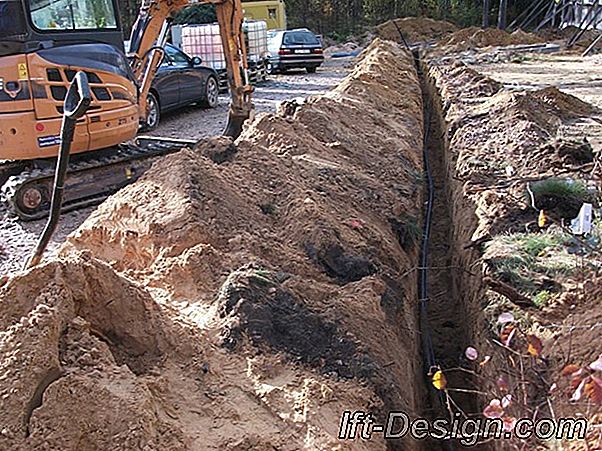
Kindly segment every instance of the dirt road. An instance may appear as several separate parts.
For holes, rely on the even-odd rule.
[[[306,74],[303,70],[280,75],[271,76],[269,80],[257,87],[255,94],[255,105],[257,113],[275,111],[278,104],[285,100],[319,94],[331,89],[347,74],[354,63],[352,59],[329,60],[314,74]],[[220,134],[225,127],[229,98],[221,95],[219,107],[212,109],[202,109],[191,107],[165,115],[159,127],[151,134],[155,136],[163,136],[190,139],[197,139]],[[46,221],[39,221],[24,223],[0,210],[0,276],[10,274],[20,270],[34,247],[40,234],[44,227]],[[81,224],[96,208],[92,207],[64,215],[54,237],[49,246],[47,254],[54,252],[67,236]]]

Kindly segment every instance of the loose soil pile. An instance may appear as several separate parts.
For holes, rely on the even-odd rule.
[[[573,37],[580,29],[575,26],[571,26],[561,29],[544,29],[537,32],[537,35],[548,41],[553,41],[558,40],[567,41]],[[575,46],[578,50],[582,50],[589,46],[601,32],[593,30],[586,30],[581,37],[575,44]],[[599,43],[597,47],[598,49],[601,45]]]
[[[440,42],[440,46],[442,46],[446,52],[457,52],[471,49],[495,46],[528,45],[546,42],[543,38],[536,35],[518,30],[512,33],[495,28],[484,29],[476,27],[469,27],[467,28],[458,30],[445,39]]]
[[[432,66],[431,76],[436,82],[450,127],[450,146],[457,152],[456,177],[466,182],[466,186],[478,192],[477,199],[489,193],[488,186],[510,184],[516,180],[536,176],[547,177],[564,168],[563,146],[552,145],[563,124],[598,112],[594,107],[553,87],[532,91],[511,92],[503,90],[497,82],[479,74],[461,63],[450,65]],[[501,205],[478,199],[474,202],[482,205],[479,234],[506,232],[509,225],[518,230],[526,225],[516,218],[520,206],[505,203]],[[507,195],[513,195],[519,200],[523,199],[524,186],[518,182]]]
[[[409,44],[420,42],[439,40],[457,31],[458,27],[451,23],[446,21],[440,21],[424,17],[406,17],[388,21],[378,26],[376,32],[380,38],[396,42],[403,43],[398,30],[402,32],[404,37]]]
[[[109,199],[69,238],[58,259],[10,280],[0,291],[1,356],[0,399],[3,429],[0,436],[1,449],[91,450],[96,449],[329,449],[342,446],[337,439],[340,414],[346,410],[369,410],[379,415],[388,410],[403,410],[417,417],[421,403],[421,368],[418,345],[415,279],[400,277],[415,266],[419,243],[422,190],[421,182],[422,112],[421,91],[411,55],[392,43],[375,40],[350,76],[328,95],[308,99],[304,105],[285,104],[280,115],[260,114],[235,143],[219,137],[159,160],[140,180]],[[377,438],[352,444],[353,449],[386,449]],[[410,441],[397,444],[403,449],[417,449],[417,444]]]

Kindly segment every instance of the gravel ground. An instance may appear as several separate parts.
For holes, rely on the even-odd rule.
[[[281,101],[322,93],[337,85],[353,65],[352,59],[326,60],[326,63],[314,74],[307,74],[302,71],[288,73],[284,75],[271,76],[269,80],[257,86],[254,96],[256,112],[274,112]],[[150,135],[190,139],[197,139],[222,133],[225,126],[229,100],[228,96],[222,96],[217,108],[207,110],[191,107],[164,115],[158,128]],[[4,212],[0,212],[0,279],[5,275],[10,275],[20,270],[33,250],[44,227],[46,221],[23,222],[9,216]],[[94,211],[95,207],[92,207],[65,214],[62,218],[45,255],[52,255],[69,234],[73,231]]]

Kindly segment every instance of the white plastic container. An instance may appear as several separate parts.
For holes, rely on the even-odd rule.
[[[243,27],[243,31],[245,32],[246,38],[247,49],[249,61],[256,63],[265,57],[267,53],[267,24],[265,21],[257,20],[245,20]]]
[[[172,28],[172,39],[175,45],[179,47],[186,53],[191,56],[196,56],[202,59],[203,65],[211,67],[216,70],[222,70],[226,69],[226,65],[220,33],[219,25],[215,23],[214,24],[196,25],[185,25]],[[266,57],[267,49],[267,25],[265,21],[245,21],[243,25],[243,29],[247,46],[248,60],[250,62],[257,63]]]
[[[581,208],[578,216],[573,220],[571,224],[572,230],[575,235],[586,235],[590,233],[592,229],[593,215],[593,205],[589,203],[584,203]]]
[[[182,50],[190,56],[196,56],[201,58],[204,65],[211,67],[216,70],[221,70],[226,68],[226,64],[222,46],[219,24],[208,24],[206,25],[191,25],[183,26],[181,30],[181,36]]]

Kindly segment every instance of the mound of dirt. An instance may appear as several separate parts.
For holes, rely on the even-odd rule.
[[[454,52],[463,51],[476,48],[482,48],[494,46],[501,46],[522,45],[535,44],[545,42],[543,38],[536,35],[518,30],[512,33],[495,28],[482,29],[477,27],[469,27],[455,32],[439,43],[448,52]]]
[[[440,21],[425,17],[405,17],[385,22],[377,27],[376,33],[379,38],[401,43],[403,42],[398,31],[402,32],[404,37],[409,44],[420,42],[439,40],[457,31],[458,27],[451,23],[446,21]]]
[[[417,416],[422,394],[414,279],[401,277],[416,265],[422,201],[422,96],[412,56],[395,44],[376,39],[353,71],[332,93],[283,108],[283,115],[259,115],[236,142],[217,137],[158,160],[142,178],[109,199],[72,235],[60,253],[60,259],[10,281],[0,292],[3,319],[3,373],[12,376],[0,380],[2,412],[11,412],[10,441],[1,449],[109,449],[103,440],[111,438],[113,449],[331,449],[341,444],[337,440],[340,415],[345,410],[369,410],[379,415],[394,408]],[[354,449],[385,449],[386,443],[375,440],[354,442]],[[416,441],[400,441],[401,449],[417,449]],[[37,318],[40,311],[50,317],[48,325]],[[91,429],[110,432],[99,438]],[[52,447],[39,445],[45,439],[53,440]]]
[[[491,96],[499,92],[503,88],[502,84],[480,73],[461,62],[457,62],[446,69],[450,77],[447,83],[440,88],[445,89],[445,97],[452,97],[459,102],[457,103]]]
[[[553,41],[558,40],[567,41],[573,37],[579,30],[579,28],[575,26],[570,26],[562,29],[549,29],[549,28],[538,31],[536,34],[547,41]],[[596,38],[600,32],[595,30],[586,30],[575,44],[575,48],[582,50],[590,45]],[[598,44],[596,48],[600,48],[601,44]]]
[[[141,379],[168,353],[179,353],[182,360],[203,356],[201,349],[195,349],[183,330],[176,331],[174,323],[169,323],[148,293],[115,273],[109,266],[86,256],[72,256],[53,262],[14,279],[1,293],[0,325],[3,331],[0,347],[2,374],[0,381],[3,432],[0,437],[0,448],[5,449],[136,449],[141,442],[155,449],[186,449],[180,430],[164,421],[154,407],[151,391]]]
[[[432,67],[430,72],[440,94],[451,137],[450,145],[459,152],[456,167],[456,176],[479,188],[502,183],[506,178],[517,178],[553,172],[563,160],[562,149],[552,144],[564,123],[599,113],[596,108],[571,95],[564,93],[553,87],[532,91],[509,91],[492,89],[489,94],[481,88],[484,78],[479,76],[471,69],[460,63]],[[509,223],[521,224],[521,213],[516,211],[522,204],[514,207],[495,205],[486,200],[483,204],[483,224],[488,233],[495,233],[506,228]],[[466,92],[479,91],[479,96],[467,100]],[[523,199],[522,192],[515,192],[515,197]],[[457,80],[466,80],[468,84],[464,85]]]

